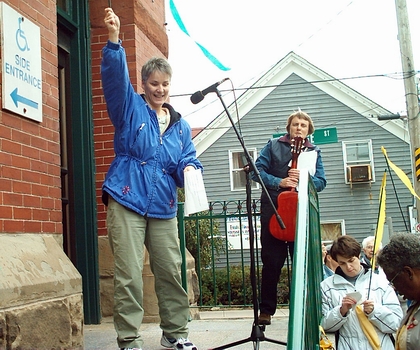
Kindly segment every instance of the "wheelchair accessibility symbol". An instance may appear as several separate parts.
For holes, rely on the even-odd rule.
[[[21,28],[21,25],[24,20],[24,18],[23,17],[19,17],[18,20],[18,29],[16,32],[16,41],[18,48],[22,51],[28,51],[30,50],[28,45],[26,37],[24,32]]]

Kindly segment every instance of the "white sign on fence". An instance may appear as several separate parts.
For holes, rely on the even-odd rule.
[[[238,217],[232,217],[227,219],[226,226],[227,236],[229,244],[229,249],[249,249],[250,247],[249,227],[247,217],[243,218],[241,222],[240,222]],[[260,222],[261,221],[257,220],[256,229],[254,226],[254,247],[256,247],[258,241],[259,246],[260,232]],[[242,224],[242,237],[241,235],[241,223]],[[243,241],[241,243],[241,236]]]
[[[42,121],[42,82],[41,51],[40,28],[6,4],[2,2],[0,4],[2,63],[2,108],[6,109],[22,116],[38,121]]]

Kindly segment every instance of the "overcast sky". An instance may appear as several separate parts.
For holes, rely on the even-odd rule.
[[[359,92],[394,113],[405,111],[404,86],[400,76],[402,70],[397,27],[395,0],[193,0],[165,0],[167,29],[169,41],[169,60],[174,70],[171,91],[171,103],[193,127],[204,127],[224,109],[215,92],[210,94],[200,103],[194,106],[190,101],[191,94],[225,78],[230,78],[235,89],[250,87],[252,83],[290,52],[293,51],[311,63]],[[415,69],[420,71],[420,0],[407,0]],[[219,86],[226,104],[233,102],[235,96],[226,90],[232,89],[228,81]],[[224,71],[205,55],[196,43],[201,45],[229,70]],[[170,7],[170,1],[175,5],[179,16],[178,21],[173,17]],[[181,29],[179,19],[185,27]],[[241,94],[242,90],[237,92],[237,96]]]

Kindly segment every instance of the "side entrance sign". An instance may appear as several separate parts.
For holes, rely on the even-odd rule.
[[[3,2],[0,3],[1,35],[2,63],[2,108],[36,121],[42,122],[42,82],[41,51],[40,28],[36,25]]]

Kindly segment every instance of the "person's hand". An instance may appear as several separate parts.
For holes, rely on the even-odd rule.
[[[105,8],[105,15],[104,22],[108,30],[109,39],[111,42],[118,43],[120,27],[120,21],[118,16],[113,12],[112,8]]]
[[[195,167],[190,165],[188,166],[186,166],[184,170],[184,172],[191,171],[195,170]]]
[[[341,316],[345,316],[348,312],[357,302],[354,298],[353,298],[352,297],[345,295],[342,301],[342,304],[340,308],[340,313],[343,315]]]
[[[374,310],[374,302],[371,300],[367,300],[362,303],[363,307],[364,313],[368,315]]]
[[[287,177],[282,179],[279,185],[282,188],[295,188],[298,184],[298,180],[294,178],[290,177]]]
[[[290,177],[297,180],[298,182],[300,174],[300,170],[299,169],[295,169],[291,168],[292,169],[289,169],[288,173],[289,177]]]

